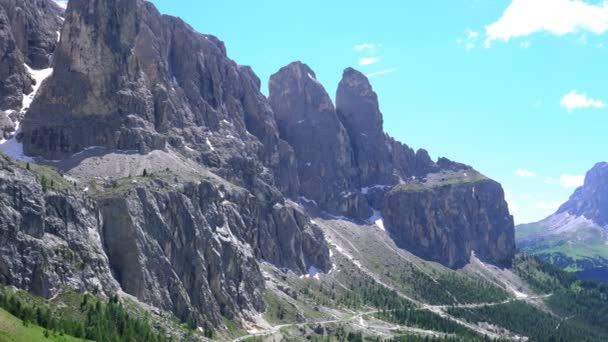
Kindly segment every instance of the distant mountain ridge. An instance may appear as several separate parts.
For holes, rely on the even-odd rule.
[[[586,174],[584,185],[577,189],[566,203],[559,208],[556,213],[537,223],[527,224],[516,227],[516,236],[518,247],[560,267],[573,272],[579,272],[584,276],[590,276],[594,278],[606,279],[605,269],[608,265],[608,162],[599,162]]]

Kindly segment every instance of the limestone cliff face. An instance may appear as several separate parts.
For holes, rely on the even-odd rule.
[[[383,116],[379,109],[378,98],[367,78],[361,73],[351,68],[347,68],[338,87],[336,98],[337,112],[348,132],[352,146],[354,165],[356,169],[356,183],[361,187],[368,187],[378,185],[393,185],[413,177],[421,177],[439,169],[423,149],[416,152],[409,147],[396,141],[385,133],[383,127]]]
[[[43,69],[50,66],[58,37],[58,32],[62,24],[63,11],[51,0],[0,0],[0,49],[2,56],[0,60],[0,110],[5,111],[9,110],[18,111],[22,108],[24,94],[29,94],[32,90],[33,81],[26,68],[25,64],[34,69]],[[15,117],[8,117],[0,112],[0,138],[7,138],[14,128]]]
[[[329,250],[320,231],[300,209],[282,201],[264,200],[217,177],[173,187],[161,180],[154,179],[120,188],[101,189],[90,195],[78,194],[58,173],[52,186],[54,190],[43,191],[41,171],[31,172],[0,155],[0,278],[3,282],[49,297],[66,288],[109,295],[122,290],[144,302],[174,313],[183,320],[191,318],[218,326],[222,324],[222,316],[235,319],[248,318],[266,307],[261,297],[264,284],[258,264],[262,260],[305,274],[311,266],[324,271],[330,269]]]
[[[259,90],[260,82],[250,68],[238,65],[227,57],[225,45],[215,37],[197,33],[180,19],[160,15],[153,5],[142,0],[72,0],[69,4],[60,42],[54,57],[54,71],[34,103],[23,124],[23,138],[26,154],[53,159],[65,158],[90,146],[102,146],[113,149],[138,151],[143,153],[169,146],[182,150],[230,180],[250,186],[259,180],[272,184],[275,174],[281,190],[291,192],[298,183],[292,149],[280,139],[270,106]]]
[[[280,70],[271,77],[269,85],[269,99],[277,121],[281,137],[293,147],[298,164],[298,172],[300,183],[300,194],[319,203],[324,208],[328,208],[341,197],[340,193],[345,193],[353,188],[352,180],[355,173],[352,163],[352,151],[348,135],[342,123],[339,119],[331,100],[324,88],[316,79],[315,73],[306,65],[300,62],[294,62]]]
[[[509,213],[502,188],[499,184],[482,176],[472,169],[460,169],[456,171],[446,171],[428,176],[425,181],[401,185],[394,188],[385,199],[384,219],[388,232],[400,246],[426,259],[436,261],[453,268],[458,268],[468,264],[472,251],[482,260],[501,266],[510,266],[515,253],[514,228],[513,218]]]
[[[100,293],[112,293],[118,290],[119,286],[112,276],[112,272],[99,235],[102,220],[93,201],[68,190],[64,192],[44,192],[40,182],[40,175],[27,170],[11,161],[0,153],[0,278],[3,282],[50,298],[66,286],[76,290]]]
[[[178,18],[160,15],[151,3],[141,0],[71,0],[62,23],[59,10],[51,0],[0,0],[0,46],[6,55],[0,62],[0,104],[20,110],[24,93],[31,91],[32,82],[23,63],[38,67],[53,66],[53,73],[43,84],[22,122],[21,140],[27,155],[56,161],[68,173],[84,164],[89,155],[78,153],[93,146],[101,146],[100,153],[128,154],[141,167],[146,156],[161,152],[185,163],[178,168],[190,176],[165,179],[161,176],[137,177],[120,173],[121,165],[108,166],[107,185],[77,194],[72,184],[57,176],[63,187],[43,192],[40,175],[0,156],[0,277],[3,281],[49,297],[63,287],[109,294],[122,290],[152,305],[174,312],[177,316],[222,325],[222,317],[241,318],[265,309],[260,295],[265,285],[258,263],[265,262],[303,274],[313,267],[327,272],[331,263],[325,238],[296,201],[306,202],[320,211],[363,222],[379,212],[384,216],[386,229],[402,247],[451,267],[463,266],[473,250],[485,261],[507,266],[514,251],[512,222],[499,184],[478,176],[472,168],[441,158],[435,163],[424,149],[416,151],[385,134],[378,99],[368,79],[354,68],[345,70],[336,95],[336,107],[308,65],[296,61],[271,76],[269,99],[260,93],[260,81],[250,67],[238,65],[228,57],[223,42],[212,36],[200,34]],[[15,119],[1,114],[0,126],[13,130]],[[86,184],[99,182],[97,175],[78,179]],[[57,31],[61,31],[61,41],[56,44]]]

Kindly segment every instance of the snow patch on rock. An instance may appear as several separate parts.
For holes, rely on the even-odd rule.
[[[17,119],[15,122],[15,132],[10,139],[4,139],[0,140],[0,151],[1,151],[14,159],[29,162],[33,162],[34,160],[24,154],[22,143],[17,140],[17,138],[21,132],[21,120]],[[24,115],[28,110],[43,82],[52,75],[53,69],[51,68],[39,70],[35,70],[31,68],[26,64],[24,66],[29,74],[34,78],[35,82],[33,90],[30,94],[24,94],[20,115]]]
[[[372,225],[375,225],[383,231],[385,231],[384,222],[383,224],[383,219],[382,215],[380,211],[374,209],[373,211],[373,215],[368,219],[368,223]]]

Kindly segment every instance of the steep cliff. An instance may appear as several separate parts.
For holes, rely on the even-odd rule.
[[[89,291],[102,294],[109,294],[119,290],[119,285],[114,279],[99,233],[103,220],[98,211],[95,202],[79,194],[71,185],[58,174],[47,169],[31,165],[31,171],[15,163],[0,153],[0,278],[3,282],[50,298],[66,287],[81,291]],[[51,186],[57,190],[45,191]]]
[[[413,177],[422,177],[431,172],[438,169],[425,150],[421,150],[416,153],[410,148],[394,140],[384,132],[382,112],[380,112],[378,98],[367,78],[361,73],[351,68],[347,68],[338,87],[336,98],[336,104],[337,112],[349,135],[354,159],[353,164],[356,169],[355,178],[359,188],[381,185],[393,185]]]
[[[32,92],[35,79],[30,75],[30,71],[47,68],[52,64],[52,56],[58,40],[58,32],[62,24],[63,10],[56,5],[53,0],[1,0],[0,5],[0,49],[2,56],[0,60],[0,111],[4,111],[0,115],[0,140],[8,138],[14,133],[16,123],[20,118],[20,112],[24,104],[24,96]]]
[[[288,203],[260,200],[245,189],[236,187],[212,175],[198,183],[169,184],[162,176],[141,179],[129,178],[116,183],[95,186],[83,194],[59,174],[41,166],[30,166],[32,172],[0,155],[0,223],[1,240],[0,277],[4,282],[50,298],[64,288],[110,295],[121,290],[159,308],[173,312],[180,318],[222,324],[221,315],[232,319],[247,318],[265,308],[260,294],[265,285],[257,262],[264,260],[282,268],[287,268],[300,273],[307,273],[310,267],[324,271],[330,268],[328,248],[320,231],[306,215]]]
[[[315,73],[306,65],[300,62],[294,62],[280,70],[270,78],[269,89],[269,100],[276,117],[281,137],[293,146],[298,163],[298,173],[300,181],[300,194],[317,202],[324,208],[330,207],[332,203],[338,200],[339,194],[347,192],[353,188],[352,181],[354,170],[352,166],[352,153],[348,136],[342,124],[338,118],[331,100],[324,88],[316,79]]]
[[[472,253],[482,260],[501,266],[510,266],[515,251],[513,218],[509,213],[502,188],[499,184],[486,178],[469,167],[430,175],[423,182],[414,182],[397,186],[386,196],[383,214],[385,227],[397,244],[423,258],[436,261],[453,268],[461,267],[468,263]]]
[[[3,158],[2,187],[0,275],[3,281],[49,297],[63,287],[109,295],[120,290],[156,307],[175,313],[179,318],[222,325],[222,318],[249,318],[266,308],[262,296],[266,283],[259,265],[288,269],[301,276],[332,269],[327,240],[308,214],[382,225],[401,247],[453,268],[464,265],[474,250],[481,259],[506,266],[513,254],[513,225],[499,184],[481,178],[472,168],[441,158],[435,163],[424,149],[416,151],[385,134],[378,98],[366,76],[351,68],[345,70],[334,104],[312,70],[300,61],[287,65],[271,77],[269,99],[260,92],[260,81],[249,67],[239,65],[228,58],[225,46],[218,38],[198,33],[180,19],[160,14],[151,3],[141,0],[73,0],[69,3],[57,48],[50,42],[48,33],[60,22],[56,6],[40,0],[25,3],[37,5],[38,12],[18,10],[20,2],[6,2],[11,9],[0,6],[1,42],[5,47],[7,77],[16,80],[21,93],[0,92],[20,106],[32,82],[24,62],[53,68],[25,115],[19,136],[26,153],[39,162],[56,165],[67,177],[33,165],[32,170]],[[43,33],[36,35],[30,26],[18,35],[14,34],[22,12],[40,22]]]
[[[224,43],[212,36],[199,34],[178,18],[160,15],[153,5],[142,0],[126,0],[96,1],[74,0],[69,2],[60,42],[54,57],[54,72],[34,102],[23,124],[23,140],[26,153],[51,159],[65,158],[90,146],[103,146],[111,149],[134,150],[142,153],[171,146],[191,155],[224,177],[250,186],[259,180],[272,184],[274,174],[282,174],[277,179],[282,190],[290,191],[298,184],[291,148],[279,139],[277,129],[268,102],[259,91],[260,82],[250,68],[238,65],[227,57]]]

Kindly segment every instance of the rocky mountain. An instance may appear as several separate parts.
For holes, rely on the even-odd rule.
[[[536,255],[543,259],[569,271],[575,272],[583,278],[594,278],[608,280],[608,228],[608,174],[608,163],[603,162],[595,165],[586,175],[584,185],[576,190],[567,202],[562,205],[556,213],[539,222],[525,225],[517,226],[516,233],[518,246],[524,250]]]
[[[424,149],[416,151],[385,134],[378,98],[366,76],[351,68],[345,69],[334,103],[309,66],[299,61],[286,66],[270,77],[268,99],[260,91],[260,81],[251,68],[232,62],[222,41],[215,37],[199,33],[178,18],[160,14],[151,3],[141,0],[71,0],[65,13],[50,0],[16,1],[2,1],[0,19],[7,76],[0,90],[0,99],[5,99],[0,122],[8,122],[0,147],[8,156],[0,157],[0,281],[49,299],[67,290],[134,299],[140,304],[193,325],[228,331],[227,320],[243,328],[259,328],[279,304],[298,321],[314,314],[327,315],[365,294],[390,292],[409,303],[458,301],[455,288],[476,289],[480,281],[487,285],[488,272],[511,266],[515,253],[513,218],[509,214],[501,186],[468,166],[441,158],[435,163]],[[327,279],[330,286],[348,289],[343,283],[356,283],[349,294],[337,292],[311,308],[309,298],[320,299],[326,288],[302,290],[306,282]],[[532,291],[510,273],[514,280],[487,291],[499,297]],[[358,252],[372,245],[380,247],[364,255]],[[402,271],[386,275],[392,264]],[[357,243],[367,233],[366,244]],[[430,284],[419,287],[419,278]]]
[[[0,5],[0,48],[2,55],[0,62],[0,109],[4,110],[6,115],[0,115],[0,140],[10,137],[16,131],[16,123],[20,120],[23,109],[29,101],[25,100],[33,91],[37,80],[31,76],[30,71],[48,68],[52,62],[53,55],[58,39],[58,34],[63,22],[63,10],[52,1],[42,0],[25,1],[21,0],[1,0]]]

